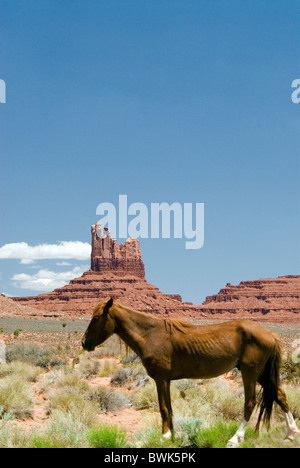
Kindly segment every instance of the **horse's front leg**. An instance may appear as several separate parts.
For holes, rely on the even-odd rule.
[[[162,431],[163,437],[167,439],[171,438],[173,429],[172,412],[170,393],[170,381],[163,379],[155,379],[157,390],[159,403],[160,411],[162,419]]]

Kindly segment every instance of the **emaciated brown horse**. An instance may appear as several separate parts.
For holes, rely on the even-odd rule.
[[[287,402],[286,395],[280,386],[279,371],[281,359],[280,345],[277,336],[260,325],[249,320],[238,320],[204,326],[196,326],[182,320],[175,320],[160,318],[122,306],[111,299],[107,302],[101,303],[95,308],[92,319],[83,338],[82,345],[85,350],[91,351],[115,333],[140,357],[148,373],[156,382],[159,404],[162,420],[162,432],[164,437],[169,438],[173,430],[172,413],[170,394],[170,380],[186,378],[205,379],[216,377],[238,367],[241,371],[245,394],[244,417],[237,432],[229,441],[229,445],[237,445],[243,441],[247,423],[256,404],[256,382],[262,385],[262,394],[257,429],[262,418],[269,423],[274,402],[278,403],[284,412],[287,428],[287,439],[292,440],[294,435],[300,432],[295,423]]]

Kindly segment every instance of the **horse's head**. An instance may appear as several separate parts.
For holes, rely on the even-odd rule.
[[[95,309],[90,323],[83,337],[82,342],[82,348],[88,351],[93,351],[95,347],[101,344],[115,332],[115,326],[116,326],[114,318],[108,313],[113,304],[113,299],[108,300],[110,301],[99,304]]]

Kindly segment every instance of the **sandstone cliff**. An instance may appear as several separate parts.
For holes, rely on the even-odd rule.
[[[179,295],[170,295],[164,294],[156,287],[148,283],[145,279],[129,274],[125,275],[123,271],[121,275],[115,272],[100,273],[96,271],[88,270],[79,278],[74,279],[67,285],[61,288],[55,289],[52,293],[47,293],[32,297],[13,298],[18,302],[29,307],[34,307],[52,312],[63,313],[67,316],[77,318],[86,318],[91,316],[93,310],[98,303],[107,300],[112,297],[118,302],[126,306],[142,311],[163,316],[182,317],[190,318],[198,316],[200,318],[206,315],[199,310],[199,307],[189,303],[183,303]]]
[[[183,317],[204,317],[198,306],[188,303],[183,303],[180,295],[176,294],[170,295],[164,294],[156,287],[148,283],[145,278],[145,270],[138,239],[127,239],[124,244],[117,244],[116,240],[111,238],[108,229],[102,230],[101,222],[97,222],[91,229],[92,238],[91,269],[85,272],[81,277],[71,280],[69,284],[52,292],[34,296],[13,298],[15,301],[27,306],[58,314],[62,313],[66,316],[78,318],[90,317],[94,308],[99,302],[106,301],[111,297],[123,304],[135,309],[164,316]]]
[[[16,302],[38,310],[37,315],[42,311],[54,315],[80,319],[89,318],[95,306],[100,302],[105,301],[112,297],[122,304],[135,309],[163,316],[193,318],[197,319],[224,320],[242,318],[249,318],[260,321],[300,323],[300,275],[283,276],[273,279],[261,279],[253,281],[241,281],[239,285],[235,286],[228,284],[217,295],[208,296],[202,305],[195,305],[189,302],[184,303],[178,294],[164,294],[156,287],[148,283],[145,278],[145,270],[142,258],[139,241],[135,239],[127,239],[124,244],[117,245],[116,240],[112,239],[107,229],[102,230],[101,222],[92,227],[92,240],[91,269],[87,271],[79,278],[74,279],[67,285],[54,291],[36,296],[13,298]]]
[[[229,282],[217,295],[208,296],[201,306],[201,310],[209,315],[222,319],[246,317],[262,321],[283,322],[295,322],[300,323],[300,275],[289,275],[273,279],[269,278],[250,281],[242,281],[236,286],[232,286]]]
[[[111,238],[107,228],[102,229],[101,222],[97,222],[91,229],[92,237],[91,270],[102,273],[113,272],[117,272],[120,276],[128,273],[134,276],[145,278],[145,269],[142,259],[139,241],[131,238],[127,239],[124,244],[118,245],[116,240]]]

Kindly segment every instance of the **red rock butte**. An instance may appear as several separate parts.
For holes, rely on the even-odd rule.
[[[141,253],[139,241],[135,239],[127,239],[124,244],[117,244],[116,240],[111,238],[109,231],[98,222],[92,228],[92,238],[91,269],[85,272],[81,277],[71,280],[68,285],[56,289],[52,292],[33,296],[12,298],[18,303],[30,308],[30,316],[34,316],[33,310],[38,309],[35,316],[62,316],[79,319],[85,319],[91,316],[94,308],[99,302],[105,301],[112,297],[123,305],[142,311],[163,316],[200,319],[221,320],[248,318],[260,321],[300,323],[300,275],[291,275],[251,281],[241,281],[236,287],[228,283],[217,295],[208,296],[202,305],[195,305],[190,302],[182,302],[180,294],[164,294],[155,286],[148,283],[145,278],[145,269]]]
[[[118,245],[116,240],[111,238],[108,228],[104,228],[102,234],[102,226],[101,222],[98,222],[91,228],[92,237],[91,270],[101,273],[115,272],[122,276],[129,274],[142,278],[145,278],[145,269],[143,264],[139,242],[137,239],[128,238],[124,244]]]
[[[43,316],[59,316],[63,315],[76,318],[85,318],[90,317],[96,305],[112,297],[123,305],[142,311],[166,316],[181,317],[204,317],[199,308],[191,303],[183,303],[180,295],[164,294],[156,287],[148,283],[145,278],[145,269],[138,240],[130,238],[126,240],[124,244],[117,244],[116,240],[112,239],[107,228],[102,229],[101,221],[91,227],[92,238],[91,269],[85,272],[81,277],[71,280],[68,285],[56,289],[52,292],[33,296],[12,298],[17,302],[29,307],[51,312]]]

